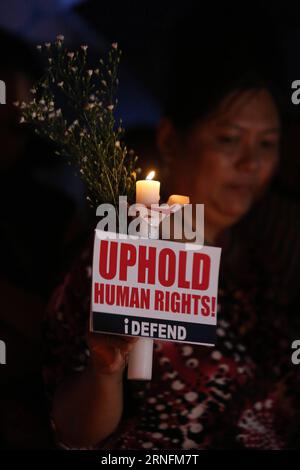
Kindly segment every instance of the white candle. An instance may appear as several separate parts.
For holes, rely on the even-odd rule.
[[[151,204],[158,204],[160,199],[160,182],[153,179],[155,172],[151,171],[148,175],[145,180],[140,180],[136,182],[136,203],[143,204],[147,206],[151,206]]]
[[[149,338],[144,338],[140,337],[129,355],[127,377],[131,380],[151,380],[152,376],[153,343],[153,340]],[[160,182],[153,179],[155,172],[151,171],[146,178],[146,180],[137,181],[136,186],[136,202],[147,206],[151,206],[151,204],[158,204],[160,199]],[[159,225],[152,235],[153,238],[159,238]],[[148,220],[147,222],[147,237],[148,235]]]
[[[128,361],[128,365],[127,378],[130,380],[151,380],[152,378],[153,347],[153,340],[148,338],[140,337],[129,354]]]

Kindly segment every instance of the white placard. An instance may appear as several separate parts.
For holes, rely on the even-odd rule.
[[[102,332],[198,344],[214,345],[215,340],[217,317],[217,303],[218,283],[221,249],[216,247],[200,246],[170,241],[149,239],[123,235],[119,238],[113,233],[96,230],[94,245],[91,314],[91,331]]]

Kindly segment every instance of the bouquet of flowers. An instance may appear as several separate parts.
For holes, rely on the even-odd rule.
[[[122,139],[124,134],[121,121],[117,123],[113,112],[117,104],[116,93],[118,82],[117,74],[121,53],[116,42],[112,44],[105,61],[101,57],[97,68],[89,68],[87,55],[88,45],[83,45],[76,51],[69,51],[65,45],[63,35],[59,35],[54,43],[46,43],[37,47],[46,57],[47,63],[44,75],[31,91],[33,99],[27,103],[16,103],[21,109],[21,123],[28,123],[34,126],[36,133],[49,139],[55,146],[57,155],[66,156],[70,163],[75,163],[87,187],[89,203],[95,207],[102,203],[110,203],[117,207],[119,195],[127,195],[129,202],[133,202],[135,187],[137,158],[133,151],[128,151]],[[57,106],[58,102],[64,103],[63,108]]]

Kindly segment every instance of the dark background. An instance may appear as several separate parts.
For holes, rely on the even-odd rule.
[[[127,141],[138,153],[144,173],[152,163],[163,176],[163,168],[155,144],[155,128],[163,110],[164,97],[168,88],[167,72],[174,40],[184,42],[189,29],[189,15],[194,16],[196,37],[198,32],[204,47],[216,34],[216,18],[229,25],[235,20],[246,25],[257,40],[258,23],[269,45],[266,49],[266,58],[273,58],[274,76],[281,86],[284,116],[284,133],[281,166],[275,186],[276,195],[293,202],[293,214],[297,214],[300,194],[300,107],[291,104],[291,82],[300,78],[300,7],[290,2],[255,1],[232,3],[185,1],[158,1],[48,0],[2,0],[0,4],[0,27],[33,45],[54,40],[57,34],[63,34],[69,47],[88,44],[90,53],[95,57],[108,49],[110,43],[117,41],[123,52],[120,80],[118,116],[122,117],[126,132]],[[84,243],[90,228],[92,219],[84,200],[84,187],[72,168],[52,155],[52,150],[43,142],[32,140],[31,145],[24,154],[20,165],[10,172],[0,171],[0,338],[7,343],[7,365],[0,368],[0,448],[44,448],[52,445],[50,436],[41,375],[43,346],[42,323],[44,312],[51,293],[61,280]],[[283,218],[286,212],[285,204],[273,223],[269,224],[264,236],[275,240],[288,239],[289,246],[298,249],[293,255],[295,261],[300,251],[298,240],[299,230],[297,223],[287,229]],[[14,63],[26,70],[27,57],[18,48],[0,45],[0,79],[6,63]],[[294,263],[293,270],[285,271],[286,295],[291,295],[298,289],[299,267]],[[258,247],[257,253],[266,256],[266,265],[275,253]],[[259,231],[266,226],[263,212],[257,219]],[[1,109],[3,127],[9,118],[3,105]],[[174,26],[180,19],[181,25],[174,39]],[[286,257],[282,257],[282,265],[278,264],[278,272],[285,267]],[[201,57],[196,56],[195,61],[201,71]],[[281,52],[278,56],[273,52],[278,46]],[[0,146],[0,155],[4,157],[4,149]],[[8,91],[12,84],[6,82]]]

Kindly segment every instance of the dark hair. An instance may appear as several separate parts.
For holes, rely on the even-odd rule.
[[[167,76],[166,98],[164,106],[164,114],[170,118],[177,129],[186,130],[191,127],[196,120],[202,119],[214,111],[225,97],[233,92],[266,88],[270,91],[279,109],[281,108],[281,76],[282,70],[280,46],[277,33],[273,26],[258,14],[254,19],[241,14],[223,15],[219,9],[218,16],[201,15],[201,11],[195,12],[180,22],[174,30],[170,54],[170,64]]]

